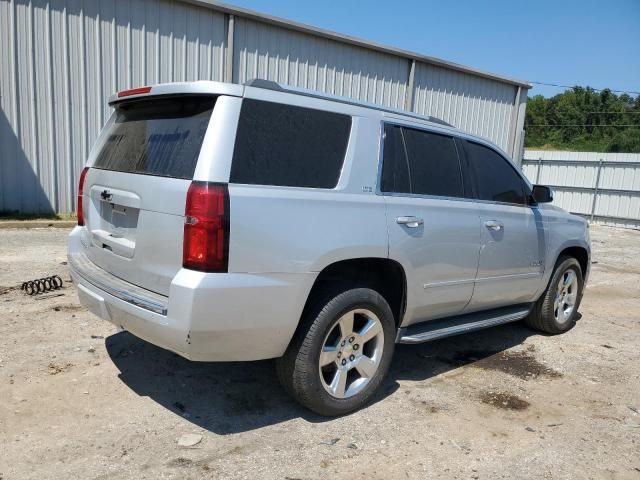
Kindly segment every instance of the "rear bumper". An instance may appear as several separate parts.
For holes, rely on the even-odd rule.
[[[149,342],[195,361],[245,361],[279,357],[284,353],[298,323],[307,295],[317,274],[256,274],[240,273],[210,274],[181,269],[173,279],[168,298],[138,287],[103,271],[86,257],[85,248],[80,239],[81,227],[77,227],[70,235],[68,254],[71,275],[77,287],[80,302],[94,314]]]

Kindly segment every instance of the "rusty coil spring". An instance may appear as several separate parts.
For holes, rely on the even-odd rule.
[[[62,287],[63,283],[62,279],[57,275],[52,275],[54,276],[45,277],[28,281],[22,283],[21,288],[25,293],[29,295],[33,295],[59,289]]]

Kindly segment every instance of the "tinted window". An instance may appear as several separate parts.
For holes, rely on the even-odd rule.
[[[525,204],[524,182],[509,162],[495,151],[480,144],[465,141],[465,149],[468,163],[475,180],[478,199],[510,203]]]
[[[407,193],[411,193],[410,184],[408,162],[405,152],[402,135],[401,128],[396,126],[389,125],[385,125],[385,133],[383,155],[383,165],[381,183],[381,191],[386,192]]]
[[[463,197],[462,177],[454,139],[451,137],[423,131],[403,128],[404,139],[409,161],[412,193],[417,194],[453,197]]]
[[[236,138],[233,162],[231,169],[230,181],[236,183],[321,188],[333,188],[337,185],[348,143],[351,121],[351,116],[281,104],[245,99],[242,106]]]
[[[406,193],[453,197],[463,197],[464,195],[460,165],[454,140],[450,137],[424,131],[399,127],[386,124],[383,157],[383,165],[381,181],[381,191],[385,192]]]
[[[93,166],[97,168],[117,171],[188,179],[192,178],[215,101],[215,97],[190,96],[167,98],[152,98],[117,104],[115,111],[115,121],[108,128],[105,142],[97,157]]]

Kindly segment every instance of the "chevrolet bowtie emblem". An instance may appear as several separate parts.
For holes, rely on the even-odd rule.
[[[108,192],[109,191],[105,189],[105,190],[101,192],[101,198],[106,201],[107,201],[111,200],[112,196],[112,193]]]

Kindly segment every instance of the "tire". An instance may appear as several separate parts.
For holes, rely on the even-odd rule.
[[[562,256],[558,260],[547,288],[535,305],[532,311],[525,321],[528,326],[549,334],[561,334],[571,329],[575,324],[583,291],[583,279],[581,267],[575,258],[567,256]],[[575,279],[575,283],[567,290],[567,295],[573,296],[573,303],[570,313],[566,314],[564,299],[570,300],[569,296],[563,297],[563,291],[560,282],[564,285],[569,277]],[[557,298],[561,301],[562,305],[554,304]]]
[[[286,391],[294,397],[300,404],[321,415],[334,416],[346,414],[364,406],[379,387],[388,371],[394,350],[396,329],[393,314],[386,300],[376,291],[366,288],[355,288],[333,294],[327,293],[318,295],[310,308],[305,309],[299,327],[284,356],[276,360],[276,366],[279,379]],[[349,333],[350,317],[353,327]]]

